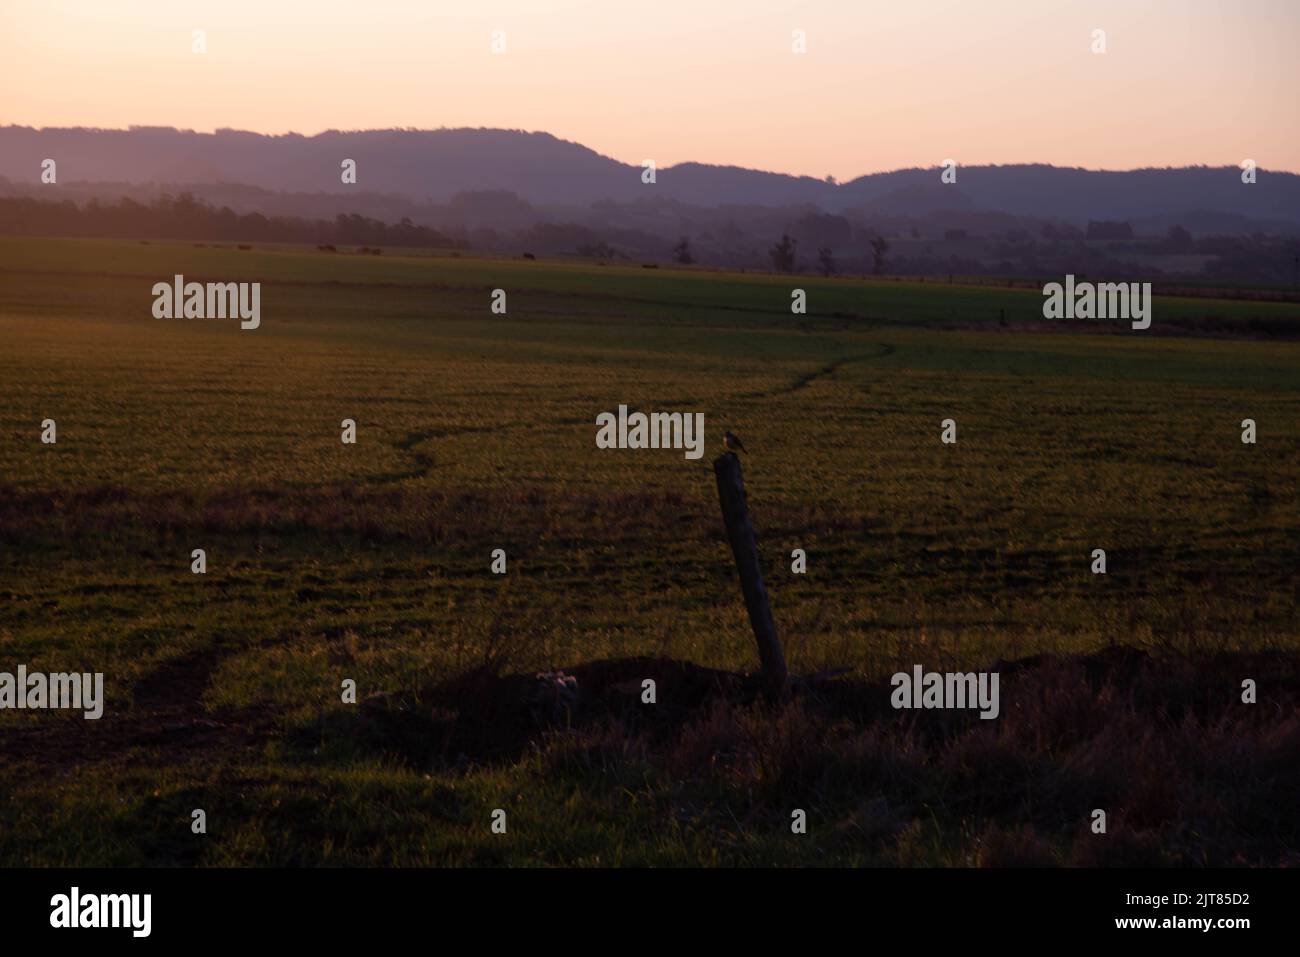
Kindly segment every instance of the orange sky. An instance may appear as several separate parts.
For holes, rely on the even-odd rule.
[[[629,163],[695,160],[846,179],[870,171],[937,164],[950,157],[963,164],[1037,162],[1111,169],[1185,164],[1232,165],[1251,157],[1263,168],[1299,171],[1300,0],[856,0],[852,2],[495,0],[465,2],[226,0],[0,0],[0,122],[40,126],[170,125],[201,130],[229,127],[271,132],[397,127],[484,126],[548,131]],[[1106,30],[1106,54],[1089,52],[1094,28]],[[794,29],[806,30],[807,54],[791,53]],[[207,53],[190,52],[194,29],[206,30]],[[505,30],[506,52],[490,52],[492,30]]]

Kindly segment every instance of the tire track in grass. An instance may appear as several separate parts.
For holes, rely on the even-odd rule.
[[[832,375],[842,367],[849,363],[886,357],[896,352],[896,347],[886,343],[880,343],[878,352],[856,355],[836,360],[813,371],[799,376],[786,386],[768,390],[761,390],[743,394],[739,398],[752,399],[764,399],[794,393],[808,386],[818,380]]]

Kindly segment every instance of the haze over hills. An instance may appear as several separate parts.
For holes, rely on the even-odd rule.
[[[940,211],[982,211],[1084,224],[1097,219],[1154,220],[1198,216],[1204,219],[1300,226],[1300,175],[1260,170],[1256,184],[1245,186],[1237,169],[1200,167],[1113,172],[1031,165],[959,167],[956,184],[940,184],[938,169],[910,169],[866,175],[840,185],[810,177],[688,162],[658,170],[654,186],[642,183],[640,165],[623,163],[546,133],[491,129],[390,130],[271,135],[232,130],[209,133],[154,127],[115,130],[0,127],[0,174],[15,187],[39,182],[40,162],[50,156],[58,161],[59,184],[70,185],[94,183],[252,186],[266,191],[352,195],[360,192],[400,196],[414,203],[447,203],[460,193],[507,190],[536,206],[583,207],[602,201],[624,203],[659,199],[708,209],[728,205],[778,207],[810,204],[836,214],[857,209],[888,215],[920,215]],[[340,182],[340,163],[345,157],[358,161],[358,184]]]
[[[1300,288],[1300,175],[1261,170],[1249,186],[1235,167],[1196,167],[1109,172],[1037,164],[958,167],[956,183],[943,183],[939,166],[866,175],[844,183],[744,168],[688,162],[656,170],[656,183],[643,183],[643,169],[547,134],[494,129],[386,130],[273,135],[227,130],[209,134],[169,128],[46,129],[0,126],[0,234],[310,242],[326,247],[449,247],[626,261],[695,263],[729,268],[915,275],[1044,276],[1074,272],[1119,277],[1247,283]],[[41,183],[41,163],[48,157],[57,161],[57,183]],[[344,184],[339,173],[344,159],[357,161],[357,183]]]

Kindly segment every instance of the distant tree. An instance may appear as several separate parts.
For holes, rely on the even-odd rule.
[[[884,269],[884,258],[889,246],[888,242],[881,236],[877,236],[871,240],[871,245],[873,261],[873,272],[878,275],[882,273]]]
[[[787,234],[783,234],[780,242],[772,247],[769,252],[774,269],[778,272],[790,273],[794,271],[795,265],[797,242]]]
[[[823,276],[829,277],[837,272],[837,264],[834,258],[832,251],[829,247],[822,247],[817,250],[819,265]]]
[[[1176,224],[1169,227],[1167,233],[1167,241],[1169,246],[1175,250],[1186,250],[1192,248],[1192,237],[1189,231],[1181,225]]]
[[[833,186],[837,185],[836,179],[833,175],[829,174],[825,177],[825,183]]]
[[[683,236],[678,243],[673,248],[673,255],[676,262],[682,264],[692,264],[694,260],[690,247],[689,239]]]

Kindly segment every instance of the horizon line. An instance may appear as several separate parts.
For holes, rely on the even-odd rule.
[[[125,133],[142,130],[172,131],[177,133],[214,136],[225,132],[274,139],[294,137],[312,139],[329,134],[475,132],[496,132],[543,136],[587,150],[605,159],[635,169],[641,167],[641,163],[622,160],[577,140],[568,139],[546,130],[529,130],[524,128],[455,126],[427,127],[379,127],[348,129],[329,127],[309,134],[292,130],[281,132],[268,132],[224,126],[208,130],[162,124],[133,124],[123,127],[83,126],[40,126],[12,122],[0,124],[0,129],[27,129],[36,132],[92,132]],[[826,177],[726,163],[712,163],[696,160],[683,160],[658,168],[664,171],[687,165],[747,171],[810,180],[837,187],[866,177],[913,171],[928,171],[941,168],[945,162],[875,170],[827,184]],[[1122,168],[1063,166],[1041,161],[957,163],[958,168],[1038,167],[1094,173],[1124,173],[1202,169],[1241,169],[1239,165],[1202,163]],[[1300,170],[1266,167],[1256,163],[1256,169],[1262,172],[1300,175]]]

